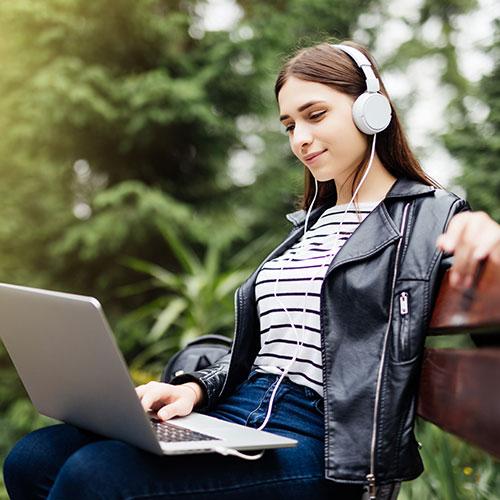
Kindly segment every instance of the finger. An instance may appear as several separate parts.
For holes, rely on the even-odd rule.
[[[500,265],[500,240],[499,242],[494,248],[488,256],[488,259],[494,262],[499,265]]]
[[[186,411],[185,405],[176,400],[175,402],[164,406],[157,412],[157,416],[162,420],[166,421],[176,416],[183,416],[190,412]]]
[[[451,253],[456,249],[459,241],[461,239],[462,233],[467,224],[467,219],[469,219],[471,214],[469,213],[465,213],[463,214],[457,214],[451,219],[445,232],[439,236],[436,243],[438,247],[442,250],[446,252]]]
[[[157,401],[155,396],[154,396],[150,393],[146,393],[140,400],[140,402],[143,408],[146,412],[151,410],[153,408],[153,404]]]
[[[153,381],[146,383],[135,388],[136,392],[140,400],[148,393],[155,389],[158,384],[157,382]]]
[[[137,396],[141,399],[145,393],[147,389],[146,390],[146,385],[142,384],[144,385],[137,386],[135,389]]]
[[[478,234],[476,246],[471,249],[471,253],[463,258],[468,259],[462,271],[462,284],[466,289],[472,286],[476,277],[480,263],[486,259],[496,260],[500,255],[500,238],[495,235],[482,232],[484,233]]]
[[[462,281],[462,285],[466,287],[471,286],[480,261],[488,257],[496,252],[496,248],[500,247],[500,229],[497,223],[491,219],[488,215],[483,212],[477,212],[464,219],[467,223],[462,231],[461,238],[457,244],[457,249],[455,253],[455,274],[450,277],[451,283]]]
[[[490,231],[486,230],[482,232],[482,240],[479,241],[474,252],[475,258],[479,260],[485,259],[495,252],[500,246],[500,231]]]
[[[481,240],[482,234],[481,227],[469,224],[463,229],[454,254],[454,262],[451,271],[450,281],[453,286],[471,287],[474,275],[480,260],[476,256],[477,241]]]
[[[474,260],[475,258],[478,262],[479,261],[486,259],[490,254],[492,254],[495,249],[495,243],[491,241],[483,241],[474,249],[473,254]]]
[[[452,286],[458,286],[466,288],[470,287],[472,285],[473,277],[479,261],[474,256],[474,251],[469,247],[458,247],[456,253],[455,251],[454,263],[451,269],[450,282]]]
[[[170,402],[170,394],[169,394],[160,388],[152,388],[141,398],[141,403],[145,411],[151,410],[155,411],[160,407]]]

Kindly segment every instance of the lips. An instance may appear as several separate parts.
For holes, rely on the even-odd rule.
[[[304,157],[304,161],[308,163],[312,162],[313,161],[327,150],[325,148],[324,150],[315,152],[308,155]]]

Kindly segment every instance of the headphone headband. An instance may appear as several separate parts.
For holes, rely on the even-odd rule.
[[[380,84],[378,79],[375,75],[371,64],[367,57],[363,53],[357,49],[353,47],[341,44],[332,44],[332,46],[341,50],[347,54],[353,59],[363,72],[365,76],[367,92],[378,92],[380,89]]]

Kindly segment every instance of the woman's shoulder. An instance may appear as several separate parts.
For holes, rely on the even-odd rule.
[[[446,189],[435,187],[429,196],[424,196],[417,199],[414,208],[414,218],[422,223],[422,226],[432,233],[429,228],[434,227],[443,228],[447,226],[452,217],[460,212],[469,211],[470,207],[467,201],[458,194]]]
[[[393,186],[387,196],[387,200],[397,204],[411,202],[411,212],[413,221],[423,228],[430,227],[445,227],[451,218],[456,214],[460,212],[470,210],[470,207],[466,200],[458,194],[437,185],[434,185],[416,180],[404,178],[399,178]]]
[[[453,207],[460,209],[464,209],[468,207],[468,203],[462,196],[442,187],[407,178],[399,178],[396,182],[388,194],[388,198],[394,197],[407,198],[415,198],[421,205],[429,208],[438,209],[441,207],[445,209]]]
[[[428,200],[425,200],[427,204],[432,206],[436,208],[441,207],[448,210],[452,210],[455,212],[465,210],[470,210],[470,207],[467,201],[460,195],[444,188],[436,187],[433,192],[433,196],[429,197]]]

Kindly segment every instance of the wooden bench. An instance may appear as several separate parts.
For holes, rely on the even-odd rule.
[[[500,460],[500,263],[489,260],[482,266],[471,289],[461,292],[450,287],[447,274],[445,276],[439,292],[430,325],[429,335],[449,335],[467,333],[472,333],[477,347],[472,349],[444,349],[426,348],[424,354],[417,412],[424,419],[486,451]]]

